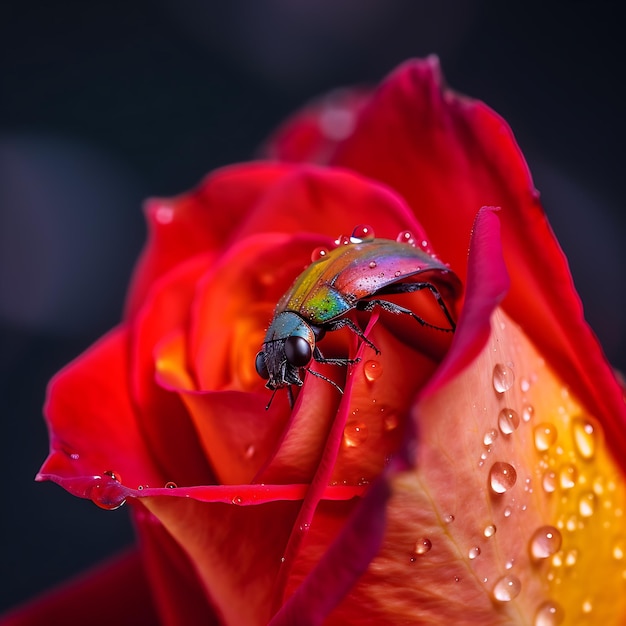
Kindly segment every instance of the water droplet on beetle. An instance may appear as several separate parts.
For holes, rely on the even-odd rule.
[[[413,235],[411,231],[406,230],[399,233],[396,239],[396,241],[400,243],[404,243],[415,247],[415,240]]]
[[[497,462],[492,465],[489,474],[489,484],[493,493],[498,494],[503,494],[514,486],[516,481],[517,475],[515,468],[508,463],[502,462]]]
[[[324,258],[328,255],[328,251],[327,248],[323,247],[316,247],[311,254],[311,260],[312,262],[316,262]]]
[[[493,379],[493,387],[497,393],[503,393],[511,388],[514,382],[515,377],[512,368],[502,363],[499,363],[494,366],[492,381]]]
[[[485,527],[483,531],[483,535],[487,538],[489,538],[496,534],[496,526],[492,524],[490,524]]]
[[[365,362],[363,370],[365,377],[368,382],[373,382],[379,378],[382,374],[382,366],[378,361],[374,360],[369,360]]]
[[[355,227],[351,235],[350,239],[351,243],[360,243],[364,241],[373,240],[375,237],[374,231],[372,227],[368,225],[363,224]]]
[[[534,532],[530,540],[529,549],[530,553],[533,558],[538,560],[547,558],[555,554],[561,548],[562,538],[560,531],[553,526],[546,525],[539,528]]]
[[[168,489],[173,489],[177,488],[177,484],[176,483],[172,481],[167,481],[169,482],[165,483],[164,487]]]
[[[486,446],[491,446],[496,440],[498,436],[498,432],[494,429],[490,429],[484,434],[483,439],[483,444]]]
[[[533,430],[534,445],[538,452],[546,452],[550,447],[556,443],[557,439],[557,429],[552,423],[540,423]]]
[[[559,604],[552,600],[549,600],[542,603],[538,608],[534,616],[533,626],[558,626],[563,622],[565,614],[563,609]]]
[[[498,426],[501,432],[506,435],[510,435],[512,433],[518,428],[520,421],[519,414],[514,410],[509,408],[505,408],[500,411],[498,418]]]
[[[517,577],[511,574],[507,574],[497,581],[493,589],[493,595],[495,599],[501,602],[507,602],[512,600],[519,595],[521,588],[521,583]]]
[[[371,261],[369,264],[369,268],[371,269],[375,269],[377,267],[377,263],[375,261]]]
[[[346,447],[353,448],[363,444],[368,438],[367,426],[362,422],[354,420],[347,423],[344,429],[343,438],[344,444]]]
[[[432,541],[426,537],[420,537],[415,543],[413,551],[416,555],[420,556],[430,551],[432,547]]]
[[[469,550],[468,555],[469,560],[473,560],[479,556],[481,552],[481,550],[479,546],[474,546]]]
[[[574,418],[572,421],[572,433],[576,450],[583,459],[588,460],[593,458],[595,451],[595,438],[594,427],[588,420],[581,418]]]

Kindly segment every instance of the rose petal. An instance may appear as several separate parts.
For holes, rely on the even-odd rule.
[[[84,497],[89,495],[83,490],[91,488],[94,475],[111,472],[128,484],[163,484],[163,479],[142,437],[127,383],[129,375],[127,355],[128,331],[123,325],[112,331],[54,377],[49,386],[45,412],[50,432],[50,453],[39,473],[38,478],[52,480]],[[85,479],[84,484],[66,481],[81,477]]]
[[[239,222],[261,195],[290,168],[279,164],[255,163],[220,169],[206,177],[198,187],[192,191],[170,199],[152,199],[145,203],[145,211],[148,228],[148,241],[133,276],[127,308],[127,314],[132,316],[141,305],[146,293],[156,279],[184,260],[199,253],[216,252],[227,246]]]
[[[156,626],[162,623],[153,603],[153,596],[146,580],[146,574],[138,552],[133,550],[121,554],[38,598],[0,617],[0,626],[41,626],[41,624],[62,624],[66,626],[109,626],[113,624],[121,626],[152,625]]]
[[[484,104],[461,97],[444,88],[437,59],[431,56],[427,61],[409,61],[393,73],[374,95],[359,117],[354,133],[341,144],[330,162],[336,165],[352,168],[397,190],[414,209],[440,255],[463,277],[465,238],[478,207],[487,204],[503,207],[501,213],[504,255],[512,286],[503,306],[551,361],[564,380],[579,392],[581,399],[604,423],[616,457],[626,467],[626,410],[621,395],[595,337],[584,320],[581,304],[573,286],[566,260],[554,237],[541,207],[526,164],[507,123]]]

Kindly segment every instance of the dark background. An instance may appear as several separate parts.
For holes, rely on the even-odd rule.
[[[222,3],[203,0],[78,2],[14,2],[0,8],[0,395],[0,474],[7,478],[0,524],[0,611],[81,570],[133,540],[125,510],[107,513],[51,484],[35,484],[32,480],[47,452],[47,437],[41,413],[46,382],[55,372],[119,320],[126,284],[145,235],[140,206],[146,196],[176,194],[194,185],[209,169],[250,158],[258,145],[278,122],[309,98],[338,85],[376,82],[406,57],[439,53],[448,82],[457,90],[486,101],[509,121],[530,163],[550,218],[568,256],[590,320],[615,365],[626,369],[623,271],[625,267],[623,197],[626,129],[622,91],[626,57],[622,21],[599,3],[570,1],[565,3],[440,0],[234,0]]]

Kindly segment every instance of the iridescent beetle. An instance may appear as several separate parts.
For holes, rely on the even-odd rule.
[[[308,367],[311,361],[341,365],[355,364],[357,360],[345,358],[324,358],[317,345],[327,332],[347,327],[379,354],[377,349],[355,322],[345,315],[351,310],[371,311],[376,307],[392,313],[408,315],[424,326],[450,332],[455,331],[455,323],[437,287],[431,282],[419,282],[406,280],[425,272],[437,272],[440,282],[449,286],[454,293],[460,290],[460,281],[447,267],[426,252],[401,241],[411,237],[408,233],[401,234],[397,240],[375,239],[369,227],[358,227],[352,237],[336,248],[327,252],[301,273],[278,303],[265,337],[262,349],[256,356],[255,366],[258,374],[267,381],[266,387],[271,390],[287,387],[291,407],[294,403],[291,385],[302,386],[301,369],[327,381],[342,392],[335,382]],[[428,323],[409,309],[379,297],[385,295],[415,292],[424,289],[430,290],[449,323],[449,328],[444,328]],[[355,237],[356,232],[369,234],[369,238]]]

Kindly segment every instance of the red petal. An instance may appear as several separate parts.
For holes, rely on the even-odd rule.
[[[211,174],[194,191],[169,199],[153,199],[146,202],[145,210],[149,231],[148,241],[134,274],[127,309],[130,315],[135,313],[154,280],[182,261],[198,253],[216,252],[228,245],[232,233],[261,194],[290,168],[284,165],[259,163],[225,168]]]
[[[127,382],[129,377],[127,356],[128,338],[127,329],[123,326],[112,331],[54,377],[49,386],[45,411],[50,432],[50,453],[40,471],[39,478],[53,480],[79,496],[88,497],[88,491],[93,485],[93,477],[107,472],[113,472],[128,484],[162,484],[163,480],[155,465],[139,429]]]
[[[154,606],[151,593],[141,559],[137,551],[129,551],[106,562],[95,569],[87,572],[25,605],[16,609],[0,618],[0,626],[34,626],[62,624],[66,626],[109,626],[113,624],[120,626],[154,625],[160,626],[162,622]]]
[[[444,88],[436,58],[414,61],[402,66],[383,84],[363,111],[353,135],[340,145],[332,161],[336,165],[349,167],[392,186],[410,203],[439,253],[459,275],[464,276],[466,243],[477,208],[488,204],[502,207],[501,215],[504,257],[511,279],[511,287],[503,308],[520,324],[565,381],[576,391],[592,413],[602,419],[617,458],[626,466],[626,411],[621,392],[594,336],[584,320],[582,308],[573,286],[567,263],[543,213],[526,164],[509,128],[503,120],[484,104],[463,98]]]

